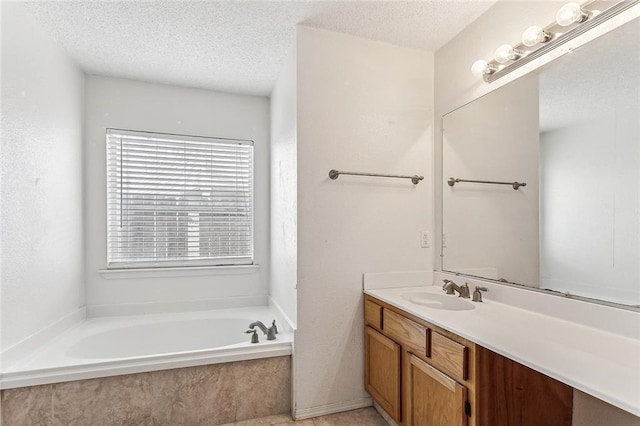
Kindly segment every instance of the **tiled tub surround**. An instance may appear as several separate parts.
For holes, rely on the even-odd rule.
[[[12,365],[3,364],[4,370],[0,378],[0,388],[4,389],[153,371],[290,355],[293,334],[284,323],[278,321],[279,331],[276,340],[268,341],[260,330],[260,344],[250,344],[250,335],[245,333],[251,321],[259,320],[269,326],[272,319],[278,320],[278,314],[267,307],[244,308],[162,314],[88,318],[65,333]]]
[[[269,358],[117,376],[2,390],[2,424],[14,426],[29,425],[168,425],[217,425],[290,412],[291,356],[281,356]]]

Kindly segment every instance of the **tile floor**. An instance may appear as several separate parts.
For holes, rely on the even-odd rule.
[[[289,415],[278,415],[232,423],[223,426],[271,426],[275,425],[280,426],[377,426],[388,426],[388,424],[377,412],[373,407],[360,409],[303,420],[293,421]]]

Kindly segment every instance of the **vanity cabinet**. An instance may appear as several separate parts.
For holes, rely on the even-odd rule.
[[[409,355],[409,372],[407,376],[408,384],[408,407],[410,411],[411,424],[417,426],[448,425],[463,426],[467,424],[467,415],[465,411],[465,404],[467,400],[467,388],[414,355]]]
[[[572,405],[573,389],[569,386],[562,383],[480,346],[476,346],[477,363],[482,366],[478,370],[478,383],[491,384],[489,389],[478,393],[478,425],[572,425]]]
[[[372,397],[399,425],[405,426],[571,426],[573,388],[515,362],[393,306],[365,294],[365,387]]]
[[[399,423],[401,410],[400,404],[401,402],[401,346],[385,336],[369,327],[366,327],[365,346],[366,364],[368,367],[365,372],[365,379],[366,389],[384,410],[395,420]]]

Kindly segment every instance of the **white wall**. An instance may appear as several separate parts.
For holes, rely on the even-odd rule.
[[[542,174],[541,224],[541,287],[632,305],[640,305],[640,222],[638,218],[640,186],[640,153],[637,97],[635,109],[632,101],[619,104],[625,108],[610,115],[602,115],[597,122],[581,123],[541,134]],[[616,291],[611,290],[614,282]]]
[[[506,0],[497,3],[435,54],[435,150],[436,158],[442,158],[442,138],[440,128],[440,118],[446,113],[475,98],[507,83],[511,79],[507,76],[496,83],[489,85],[470,73],[471,64],[476,60],[482,58],[487,59],[491,58],[496,47],[504,43],[516,43],[520,38],[522,31],[532,25],[545,25],[553,21],[556,12],[565,2],[510,1]],[[625,413],[605,403],[579,392],[574,395],[574,425],[580,426],[613,425],[620,418],[629,419]],[[436,200],[441,199],[442,189],[442,165],[439,159],[435,164]],[[440,233],[441,206],[436,206],[436,234]],[[628,424],[640,424],[640,418],[635,418]],[[434,254],[436,258],[440,254],[436,250]]]
[[[270,293],[271,301],[278,305],[295,327],[297,316],[296,284],[297,280],[297,112],[297,63],[296,46],[294,45],[281,71],[271,95],[271,130],[270,151],[271,194],[270,198],[271,228],[270,256],[271,260]]]
[[[307,417],[315,413],[333,411],[370,403],[363,385],[363,347],[362,276],[363,272],[382,272],[408,270],[431,270],[433,250],[420,248],[419,231],[432,229],[432,184],[431,180],[433,116],[433,55],[428,52],[391,45],[318,29],[298,27],[297,72],[298,250],[297,290],[298,294],[298,327],[295,344],[295,361],[296,417]],[[350,171],[425,175],[425,180],[417,186],[406,180],[343,176],[335,181],[329,180],[328,173],[331,168]]]
[[[82,164],[83,74],[67,55],[33,19],[23,4],[2,2],[2,137],[0,214],[2,257],[0,262],[2,345],[3,350],[83,306]]]
[[[238,95],[112,78],[90,76],[86,80],[85,139],[85,228],[87,305],[191,302],[233,297],[240,304],[266,302],[269,274],[269,100],[265,97]],[[105,128],[111,128],[253,140],[255,156],[255,262],[261,266],[256,270],[249,268],[236,268],[243,273],[189,272],[170,275],[162,271],[151,274],[103,275],[97,271],[106,269],[106,207]]]
[[[541,105],[541,214],[541,287],[631,305],[640,305],[640,222],[638,215],[640,204],[640,81],[640,55],[621,56],[618,52],[638,50],[640,42],[640,17],[597,39],[543,71],[540,76]],[[614,74],[616,78],[603,79],[598,76]]]

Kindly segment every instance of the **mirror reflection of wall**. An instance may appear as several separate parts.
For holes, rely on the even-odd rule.
[[[541,163],[540,236],[541,287],[631,305],[640,305],[640,49],[640,20],[635,20],[554,63],[540,74],[540,129]]]
[[[446,115],[443,119],[443,177],[446,182],[450,177],[468,180],[523,182],[527,185],[516,190],[508,185],[469,183],[457,183],[453,186],[445,185],[443,191],[443,231],[444,235],[443,270],[534,286],[538,286],[538,171],[539,143],[538,120],[538,82],[536,76],[532,75],[520,79],[480,99]]]
[[[443,117],[443,270],[467,275],[504,281],[628,305],[640,305],[640,19],[635,19],[556,60],[448,114]],[[450,177],[485,180],[526,182],[527,186],[514,191],[510,186],[467,184],[446,185]]]

